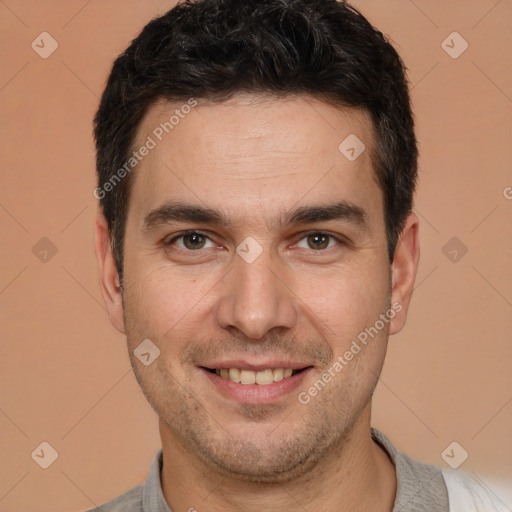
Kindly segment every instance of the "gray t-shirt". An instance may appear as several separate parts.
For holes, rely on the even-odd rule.
[[[389,439],[377,430],[372,428],[372,438],[388,453],[396,468],[397,490],[392,512],[449,512],[448,494],[441,468],[416,461],[404,454],[398,452]],[[125,493],[102,505],[86,512],[172,512],[165,500],[162,490],[160,477],[162,465],[162,449],[160,449],[153,459],[146,481],[134,487]]]

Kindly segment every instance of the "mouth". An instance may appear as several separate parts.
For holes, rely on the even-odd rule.
[[[234,368],[212,368],[202,367],[203,369],[224,379],[244,385],[256,385],[264,386],[290,378],[307,369],[308,367],[298,369],[286,368],[270,368],[257,371],[248,369]]]
[[[208,382],[225,398],[244,404],[269,404],[289,395],[303,383],[307,375],[313,371],[314,367],[310,365],[288,363],[276,364],[253,365],[242,363],[237,364],[233,360],[232,364],[227,362],[198,367],[202,374],[206,377]]]

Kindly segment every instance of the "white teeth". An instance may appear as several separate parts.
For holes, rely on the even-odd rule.
[[[265,385],[269,384],[273,382],[273,373],[271,369],[267,369],[269,370],[260,371],[256,373],[255,379],[256,383],[261,385]]]
[[[246,370],[241,370],[240,376],[240,380],[242,384],[255,384],[256,380],[256,374],[254,371]]]
[[[231,368],[228,373],[229,377],[229,379],[235,382],[239,383],[240,381],[240,370],[235,368]]]
[[[251,384],[266,385],[283,380],[285,378],[292,376],[294,369],[288,369],[279,368],[273,369],[267,369],[262,371],[242,370],[235,368],[228,369],[216,369],[215,373],[223,378],[228,379],[234,382],[244,384]]]
[[[277,369],[276,368],[273,372],[273,381],[276,382],[277,382],[283,379],[284,375],[284,370],[281,368]]]

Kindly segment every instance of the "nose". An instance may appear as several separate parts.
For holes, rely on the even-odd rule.
[[[255,261],[249,263],[237,255],[233,261],[234,268],[223,280],[223,290],[216,309],[217,321],[220,326],[225,329],[235,328],[244,333],[245,337],[255,340],[261,339],[271,330],[277,328],[293,328],[297,320],[297,298],[286,282],[285,270],[283,266],[273,262],[269,250],[265,249]]]

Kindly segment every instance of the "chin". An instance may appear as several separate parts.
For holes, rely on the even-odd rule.
[[[270,443],[268,437],[258,439],[259,443],[243,440],[241,434],[237,440],[230,436],[226,439],[214,445],[211,438],[207,444],[199,443],[194,449],[205,464],[214,470],[225,475],[242,481],[254,483],[284,483],[294,480],[315,468],[331,445],[326,438],[320,435],[311,439],[297,438],[273,439]]]

